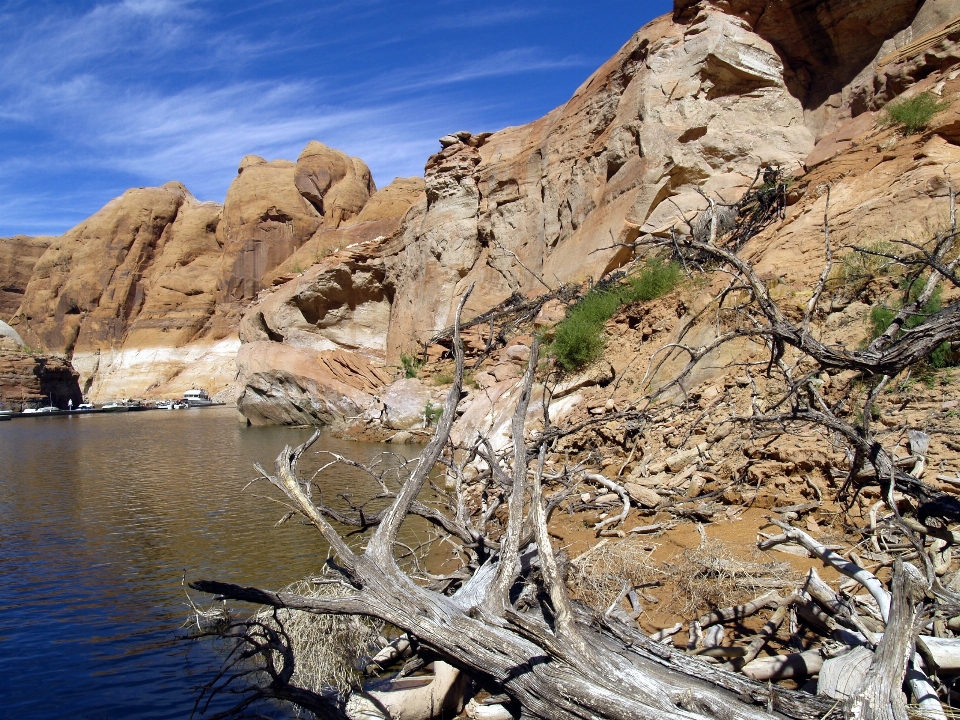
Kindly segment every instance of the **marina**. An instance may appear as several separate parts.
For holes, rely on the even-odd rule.
[[[171,400],[161,400],[150,402],[134,399],[106,403],[98,407],[91,403],[81,403],[75,408],[62,409],[52,405],[35,408],[28,408],[18,411],[0,408],[0,421],[22,418],[43,418],[125,412],[138,412],[154,410],[170,410],[193,409],[209,407],[225,407],[224,403],[212,400],[204,389],[193,389],[185,392],[182,398]]]

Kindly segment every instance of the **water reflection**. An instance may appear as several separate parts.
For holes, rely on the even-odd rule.
[[[268,468],[283,445],[301,443],[311,432],[305,429],[243,427],[232,408],[51,418],[20,419],[0,425],[0,678],[0,707],[6,718],[186,718],[193,708],[193,687],[206,680],[217,661],[209,647],[169,641],[187,613],[181,579],[205,577],[277,588],[320,569],[327,549],[316,531],[296,522],[273,528],[285,509],[262,496],[278,497],[277,490],[262,482],[241,493],[246,482],[255,477],[254,461]],[[323,485],[327,496],[358,488],[357,471],[341,467]],[[322,439],[322,447],[365,460],[384,448]],[[312,456],[301,463],[308,471],[320,461]],[[372,491],[364,480],[360,497]]]

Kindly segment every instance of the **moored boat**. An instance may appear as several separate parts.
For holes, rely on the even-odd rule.
[[[185,392],[182,400],[192,407],[199,407],[213,405],[214,403],[205,390],[201,389],[193,389]]]

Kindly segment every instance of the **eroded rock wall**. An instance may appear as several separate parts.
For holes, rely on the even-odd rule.
[[[240,337],[244,344],[238,358],[238,407],[252,423],[292,422],[329,423],[363,414],[377,406],[377,393],[392,379],[393,371],[386,367],[388,331],[395,297],[382,256],[383,238],[397,232],[403,217],[425,203],[422,180],[399,179],[371,197],[360,213],[336,228],[322,229],[268,277],[277,286],[252,302],[240,325]]]
[[[52,403],[63,410],[70,400],[76,405],[82,402],[78,374],[72,367],[69,361],[62,357],[27,352],[16,343],[0,335],[0,401],[6,409],[21,410],[26,407],[45,406]]]
[[[7,321],[15,314],[21,303],[35,265],[43,253],[55,238],[51,236],[32,236],[18,235],[7,238],[0,238],[0,320]]]
[[[440,140],[444,148],[426,164],[427,206],[409,217],[403,232],[385,252],[396,295],[387,346],[391,359],[450,322],[455,299],[472,283],[476,288],[467,309],[468,315],[485,310],[515,292],[527,293],[605,273],[627,259],[629,251],[614,244],[636,238],[638,228],[651,232],[673,224],[678,212],[704,206],[697,189],[733,198],[750,184],[760,163],[796,166],[814,147],[814,136],[804,123],[803,103],[789,91],[786,67],[776,48],[740,18],[709,6],[678,21],[666,16],[648,24],[580,87],[568,103],[534,123],[488,135],[458,133]]]
[[[82,388],[94,401],[125,397],[170,397],[198,385],[225,399],[232,399],[240,341],[237,332],[242,313],[283,263],[307,245],[316,256],[308,261],[306,252],[298,258],[309,266],[332,249],[392,233],[409,202],[405,197],[418,195],[417,182],[401,184],[367,208],[375,186],[364,162],[312,141],[296,162],[245,156],[223,205],[197,202],[180,182],[128,191],[62,237],[49,239],[14,238],[0,241],[0,279],[15,297],[18,310],[10,322],[30,346],[66,355],[79,372]],[[339,329],[331,333],[343,338],[352,331]],[[354,302],[341,294],[342,303]]]

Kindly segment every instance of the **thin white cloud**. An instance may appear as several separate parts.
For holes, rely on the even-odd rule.
[[[158,184],[177,178],[201,199],[221,200],[241,158],[247,154],[294,159],[310,139],[317,139],[365,159],[381,187],[398,175],[420,174],[429,155],[438,149],[436,137],[469,124],[477,131],[498,129],[513,109],[490,100],[450,105],[448,87],[480,80],[586,67],[592,63],[576,55],[555,57],[541,48],[523,47],[497,51],[461,63],[434,58],[427,67],[404,67],[361,79],[366,67],[342,60],[365,50],[351,45],[351,33],[312,36],[305,28],[283,37],[263,22],[254,33],[212,21],[204,4],[196,0],[122,0],[97,4],[86,12],[47,12],[38,4],[9,2],[0,6],[0,184],[0,231],[52,232],[58,224],[77,222],[76,213],[104,193],[118,194],[117,183]],[[264,58],[329,45],[332,61],[309,67],[285,81],[270,80],[255,72]],[[436,21],[458,27],[477,27],[521,21],[542,12],[536,8],[491,8],[485,11],[458,12],[453,10]],[[349,11],[354,19],[380,10],[383,0],[352,0],[348,3],[323,3],[302,10],[316,22]],[[90,178],[89,187],[25,193],[20,177],[35,176],[38,167],[49,177]],[[3,139],[16,131],[30,137],[26,144]],[[267,1],[246,10],[270,13],[272,3]],[[430,32],[429,22],[417,31]]]
[[[430,28],[445,29],[479,28],[513,23],[519,20],[525,20],[540,16],[545,12],[544,8],[529,6],[525,7],[486,7],[482,10],[477,10],[465,12],[455,10],[442,14],[429,24]]]

